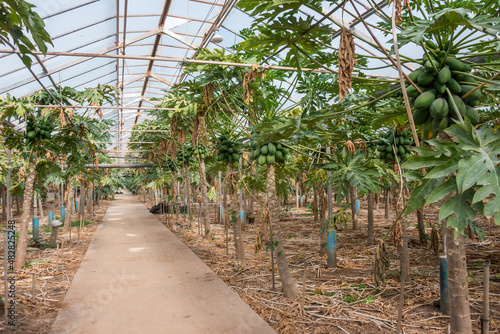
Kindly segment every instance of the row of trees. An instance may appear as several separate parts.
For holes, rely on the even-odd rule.
[[[279,225],[277,198],[286,199],[288,194],[299,186],[303,193],[313,192],[313,211],[322,225],[319,244],[324,247],[324,231],[351,220],[353,229],[359,228],[354,207],[355,200],[367,196],[370,213],[373,209],[373,200],[381,191],[391,189],[396,195],[398,218],[414,212],[422,241],[427,238],[422,211],[427,204],[442,202],[439,219],[447,227],[446,231],[452,300],[452,329],[456,332],[471,332],[467,292],[465,248],[463,241],[465,233],[485,233],[475,220],[479,214],[500,223],[498,196],[500,175],[498,155],[499,149],[497,84],[498,66],[496,62],[497,5],[492,1],[481,7],[437,1],[414,2],[403,12],[393,14],[401,21],[399,26],[386,14],[379,12],[379,27],[361,21],[366,31],[378,30],[399,40],[399,45],[382,44],[373,36],[350,34],[342,28],[339,47],[331,47],[331,36],[337,32],[331,25],[315,25],[313,16],[304,17],[303,10],[325,13],[320,1],[280,1],[280,6],[274,6],[274,0],[258,2],[241,0],[239,6],[251,14],[255,20],[251,30],[242,30],[245,41],[228,50],[199,50],[197,59],[245,63],[265,63],[268,56],[286,45],[280,65],[293,66],[299,70],[292,72],[254,67],[250,69],[197,64],[186,67],[185,74],[192,77],[168,92],[159,102],[160,107],[175,107],[175,111],[150,111],[154,118],[147,126],[170,130],[165,135],[134,134],[133,141],[153,141],[159,143],[149,157],[175,176],[169,181],[181,179],[190,184],[194,174],[199,178],[206,238],[210,239],[211,232],[208,220],[207,181],[214,185],[219,171],[225,175],[225,192],[230,198],[225,209],[231,213],[238,259],[244,260],[239,243],[241,232],[234,203],[238,189],[243,189],[247,197],[255,200],[257,191],[267,193],[264,217],[268,217],[276,242],[278,266],[285,296],[294,298],[297,292],[288,268]],[[417,128],[416,110],[423,110],[414,98],[428,90],[433,96],[432,101],[443,98],[449,108],[444,116],[447,124],[430,120]],[[374,60],[387,61],[383,68],[423,68],[410,76],[401,74],[401,79],[371,77],[361,73],[373,67]],[[441,69],[453,67],[457,59],[461,65],[450,70],[460,89],[468,89],[471,94],[461,93],[451,99],[453,87],[442,73],[436,92],[417,76],[424,71],[435,81]],[[278,143],[290,151],[288,158],[280,162],[253,156],[255,149]],[[231,141],[237,143],[243,152],[242,164],[233,164],[217,147],[229,132]],[[377,47],[381,56],[354,54],[353,40]],[[407,44],[422,50],[423,58],[400,54],[398,49]],[[339,209],[327,219],[329,184]],[[459,110],[461,102],[474,93],[473,112]],[[373,231],[373,215],[369,213],[368,242],[375,242]],[[321,69],[331,73],[314,73],[300,68]],[[405,225],[397,221],[391,228],[404,230]],[[209,149],[205,155],[192,153],[203,148]],[[133,148],[152,149],[145,145],[133,144]],[[352,76],[353,67],[360,75]],[[300,100],[292,98],[298,92]],[[419,94],[410,93],[410,87]]]
[[[431,203],[441,202],[439,220],[444,226],[450,275],[451,323],[453,332],[472,332],[467,294],[465,246],[463,240],[466,231],[482,233],[475,219],[479,214],[500,223],[500,188],[498,114],[498,44],[499,22],[497,1],[488,1],[479,5],[472,1],[455,2],[426,0],[404,6],[395,0],[392,15],[387,14],[375,3],[369,2],[377,16],[377,24],[365,21],[352,1],[342,9],[360,22],[364,30],[335,27],[339,22],[320,1],[242,0],[237,5],[254,17],[252,28],[241,31],[244,41],[235,47],[224,50],[198,50],[196,59],[264,65],[272,58],[281,65],[294,67],[296,72],[254,66],[250,69],[206,64],[189,65],[185,69],[186,80],[166,93],[158,102],[159,107],[175,108],[170,111],[150,110],[153,120],[136,127],[165,130],[169,133],[133,133],[132,142],[155,142],[153,146],[131,143],[130,148],[150,150],[142,158],[158,165],[130,178],[135,183],[169,190],[174,198],[179,193],[175,183],[182,181],[190,207],[195,200],[190,184],[199,184],[205,238],[212,238],[209,213],[209,185],[214,184],[219,171],[224,174],[227,222],[232,222],[238,260],[244,261],[241,228],[236,208],[236,192],[242,188],[249,199],[250,214],[258,193],[266,193],[263,216],[274,238],[279,272],[285,297],[293,298],[298,294],[287,263],[278,214],[278,199],[285,200],[292,189],[314,193],[314,212],[322,227],[318,229],[320,250],[324,244],[324,232],[352,219],[352,229],[359,229],[354,201],[367,195],[371,213],[374,196],[390,188],[396,194],[398,218],[415,212],[422,241],[426,234],[421,210]],[[94,144],[104,123],[70,116],[73,112],[54,108],[43,110],[29,104],[55,104],[54,96],[65,96],[69,102],[87,105],[116,102],[113,90],[101,86],[82,92],[65,89],[18,100],[8,97],[3,101],[2,118],[24,122],[45,118],[55,125],[54,135],[59,140],[49,140],[37,134],[20,134],[7,127],[4,131],[6,147],[26,155],[26,174],[19,251],[24,254],[28,214],[38,162],[50,151],[57,159],[74,157],[69,166],[83,172],[84,158],[94,161],[99,147]],[[399,78],[369,74],[375,67],[399,73]],[[383,248],[383,240],[376,241],[370,216],[367,239]],[[355,48],[369,45],[376,52],[360,54]],[[338,203],[338,211],[327,215],[332,199]],[[405,225],[397,221],[390,227],[404,233]],[[379,41],[380,34],[385,35],[386,41]],[[404,55],[405,46],[413,52]],[[21,254],[18,265],[24,264]]]

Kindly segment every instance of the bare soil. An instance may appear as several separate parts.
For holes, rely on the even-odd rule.
[[[400,291],[400,256],[390,235],[386,243],[390,260],[390,268],[386,273],[384,282],[376,288],[373,275],[376,245],[368,245],[366,231],[367,218],[366,203],[362,203],[359,219],[360,227],[356,232],[350,229],[339,230],[337,236],[337,268],[327,269],[326,255],[319,253],[319,224],[315,223],[310,209],[288,207],[288,213],[280,221],[285,239],[286,254],[300,295],[295,301],[282,297],[279,276],[275,267],[275,289],[273,289],[270,253],[264,244],[261,251],[255,252],[256,237],[263,224],[259,206],[255,208],[256,223],[247,225],[244,232],[246,260],[243,265],[235,260],[232,233],[230,228],[227,250],[224,224],[212,224],[214,239],[210,241],[204,240],[200,231],[190,229],[186,219],[173,215],[156,215],[264,319],[279,333],[395,333]],[[450,317],[440,313],[439,259],[430,246],[430,242],[426,245],[420,245],[415,217],[409,217],[406,223],[406,230],[410,237],[409,248],[410,280],[406,283],[402,322],[404,333],[446,333]],[[471,315],[475,334],[481,332],[483,261],[490,261],[490,333],[500,332],[500,227],[483,218],[480,223],[486,230],[486,239],[467,239],[467,251]],[[384,209],[375,210],[375,238],[377,242],[386,234],[394,219],[394,212],[387,221],[384,216]],[[438,224],[437,207],[426,208],[425,220],[426,226]],[[216,222],[216,215],[212,211],[212,221]],[[427,233],[432,232],[428,226]]]
[[[92,220],[88,217],[83,220],[93,221],[81,229],[78,237],[78,227],[72,227],[71,242],[69,233],[59,233],[58,238],[59,248],[53,248],[37,247],[33,244],[28,243],[27,266],[15,273],[16,283],[16,313],[17,327],[6,327],[3,318],[4,312],[3,303],[0,308],[0,333],[44,334],[49,333],[58,311],[74,277],[84,257],[93,235],[98,225],[102,220],[111,201],[102,200],[95,210],[96,216]],[[51,231],[46,218],[40,224],[40,238],[42,244],[46,244],[50,236]],[[3,283],[4,277],[3,260],[0,266],[0,277]],[[0,256],[4,258],[3,245],[4,241],[1,237],[0,244]],[[4,285],[0,283],[0,296],[4,297]],[[18,224],[19,216],[14,215],[14,219]],[[5,222],[1,222],[0,227],[5,228]],[[71,220],[77,220],[76,214]],[[28,235],[29,241],[32,235]]]

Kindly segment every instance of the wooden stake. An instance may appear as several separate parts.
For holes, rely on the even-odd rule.
[[[57,267],[59,267],[60,257],[60,250],[58,242],[56,248],[57,246]]]
[[[490,266],[490,262],[488,261],[483,264],[484,271],[483,284],[483,310],[482,314],[481,325],[482,329],[481,334],[489,334],[489,288]]]
[[[403,252],[401,262],[402,262],[401,267],[401,286],[399,302],[397,322],[397,327],[396,332],[397,334],[401,333],[401,329],[402,315],[404,300],[404,292],[406,277],[408,273],[406,271],[406,266],[403,264],[406,263],[408,255],[408,248],[407,250],[408,242],[408,235],[405,234],[403,237]]]

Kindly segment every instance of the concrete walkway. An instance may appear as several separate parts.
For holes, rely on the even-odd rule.
[[[275,333],[273,329],[261,318],[228,286],[185,245],[153,216],[134,196],[127,192],[116,197],[106,214],[103,222],[97,230],[80,267],[63,302],[63,309],[59,313],[52,327],[52,333],[89,333],[94,334],[135,333],[229,333],[233,334],[246,333]]]

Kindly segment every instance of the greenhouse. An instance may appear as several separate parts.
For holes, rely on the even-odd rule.
[[[115,0],[11,0],[0,3],[0,224],[3,230],[0,299],[0,333],[395,333],[500,333],[500,56],[500,5],[498,1],[400,0]]]

